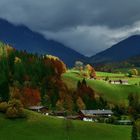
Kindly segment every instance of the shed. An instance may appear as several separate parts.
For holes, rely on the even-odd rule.
[[[44,106],[31,106],[27,109],[34,111],[48,115],[49,111],[50,112],[48,107]]]

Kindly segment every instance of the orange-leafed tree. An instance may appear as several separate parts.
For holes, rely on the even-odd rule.
[[[76,104],[79,110],[87,109],[86,108],[85,103],[83,101],[81,97],[78,97],[76,101]]]
[[[92,65],[87,64],[86,67],[86,69],[90,78],[94,78],[95,80],[96,76],[96,72],[94,68],[95,67],[90,66]]]
[[[48,55],[46,56],[48,60],[46,61],[50,61],[49,62],[54,69],[56,75],[59,77],[61,76],[61,74],[65,73],[67,69],[66,70],[66,65],[64,64],[62,60],[61,60],[57,57],[50,55]]]

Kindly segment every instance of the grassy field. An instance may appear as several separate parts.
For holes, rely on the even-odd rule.
[[[89,85],[91,87],[99,94],[101,95],[107,100],[114,103],[123,103],[127,104],[128,102],[128,100],[127,99],[129,94],[132,93],[140,94],[140,86],[132,85],[115,85],[109,84],[109,83],[102,80],[93,80],[87,79],[87,82]],[[78,79],[79,80],[82,80],[82,78],[78,72],[74,71],[69,71],[63,75],[63,79],[67,85],[71,88],[75,89],[77,84]],[[134,84],[134,83],[139,81],[139,78],[130,79],[131,83]],[[102,75],[107,75],[107,73],[103,73],[99,72],[98,74],[97,72],[97,76]],[[117,74],[110,74],[112,78],[114,78],[119,75]],[[122,73],[120,76],[123,77]],[[121,79],[123,79],[122,77]]]
[[[123,79],[128,80],[128,84],[133,85],[135,85],[136,84],[140,86],[140,77],[136,77],[128,78],[130,77],[117,78],[113,77],[108,79],[113,80],[118,80]]]
[[[97,77],[107,77],[105,76],[112,77],[121,77],[119,78],[124,77],[125,77],[125,74],[121,73],[115,73],[101,72],[96,72]],[[77,75],[81,73],[80,71],[76,70],[72,70],[74,69],[66,71],[69,73],[73,73],[77,74]],[[81,72],[84,73],[86,71]]]
[[[123,79],[128,80],[128,83],[132,85],[136,84],[140,84],[140,77],[132,77],[130,78],[125,75],[126,74],[120,73],[122,74],[117,73],[113,73],[101,72],[97,72],[97,77],[104,78],[108,76],[110,80],[118,80]]]
[[[119,126],[104,124],[99,124],[90,122],[74,121],[69,122],[63,119],[59,119],[52,117],[43,116],[39,114],[32,112],[27,111],[28,113],[28,118],[26,119],[9,120],[5,118],[1,113],[0,116],[0,140],[130,140],[131,131],[131,127],[129,126]],[[66,124],[69,124],[69,131],[66,131]]]
[[[119,78],[124,77],[125,77],[125,74],[121,73],[122,74],[116,73],[112,73],[102,72],[98,72],[96,73],[98,78],[98,76],[101,77],[107,77],[105,76],[112,77],[121,77]]]

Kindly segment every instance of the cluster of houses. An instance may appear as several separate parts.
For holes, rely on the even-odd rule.
[[[48,107],[44,106],[32,106],[28,108],[30,109],[29,110],[35,111],[42,114],[46,115],[50,115],[55,116],[59,118],[65,118],[75,120],[80,120],[94,122],[99,121],[96,119],[103,118],[101,119],[106,119],[110,118],[113,114],[114,113],[110,110],[101,109],[95,110],[80,110],[77,114],[77,115],[68,116],[66,115],[66,111],[50,111]],[[125,124],[129,125],[132,124],[132,121],[130,120],[118,120],[117,124],[121,124],[122,126],[122,124],[127,125]]]
[[[128,80],[109,80],[109,83],[112,84],[117,84],[128,85]]]
[[[79,120],[77,119],[81,120],[88,121],[93,121],[98,117],[105,117],[107,118],[112,116],[113,112],[110,110],[106,110],[102,109],[104,110],[80,110],[78,113],[78,115],[72,116],[67,116],[68,119]],[[59,117],[66,117],[66,112],[64,111],[50,111],[48,107],[42,106],[32,106],[28,108],[30,109],[29,110],[35,111],[45,115],[51,115]]]

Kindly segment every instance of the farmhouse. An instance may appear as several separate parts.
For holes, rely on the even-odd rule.
[[[44,106],[31,106],[27,109],[34,111],[47,115],[49,114],[49,110],[48,107]]]
[[[109,83],[112,84],[119,84],[128,85],[128,80],[110,80]]]
[[[102,109],[104,110],[82,110],[79,112],[81,119],[87,121],[91,121],[99,117],[103,117],[107,118],[111,116],[113,113],[111,110],[106,110]]]

